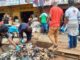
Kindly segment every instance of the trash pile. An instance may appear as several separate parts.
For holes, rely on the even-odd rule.
[[[20,51],[12,50],[7,52],[0,55],[0,60],[51,60],[49,59],[54,57],[54,52],[49,50],[45,48],[41,48],[37,46],[35,46],[31,43],[28,43],[25,45],[24,46]]]

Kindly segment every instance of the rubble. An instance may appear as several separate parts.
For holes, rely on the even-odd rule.
[[[39,47],[37,46],[35,46],[31,43],[27,43],[27,44],[23,46],[26,46],[22,48],[21,51],[17,52],[19,51],[13,50],[12,50],[8,52],[6,52],[0,55],[0,60],[48,60],[53,57],[54,57],[54,55],[53,51],[49,51],[48,49]],[[9,46],[9,48],[10,48],[10,47]]]

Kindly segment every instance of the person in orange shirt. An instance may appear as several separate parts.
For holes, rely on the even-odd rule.
[[[49,20],[49,31],[48,35],[53,44],[52,46],[53,48],[57,48],[58,44],[58,30],[60,26],[60,22],[63,15],[63,10],[59,7],[58,6],[57,2],[53,2],[53,6],[50,10],[49,17],[50,22]]]

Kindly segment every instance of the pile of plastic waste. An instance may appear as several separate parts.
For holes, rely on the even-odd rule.
[[[0,60],[49,60],[49,59],[54,57],[54,52],[53,51],[49,51],[49,50],[45,48],[41,48],[37,46],[35,46],[31,43],[26,43],[28,44],[23,44],[22,43],[23,47],[20,51],[14,50],[9,51],[4,53],[0,55]]]

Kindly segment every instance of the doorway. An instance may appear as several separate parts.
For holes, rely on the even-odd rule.
[[[0,13],[0,20],[1,22],[4,15],[4,13]]]
[[[20,14],[22,21],[22,22],[26,22],[27,23],[29,18],[33,13],[33,11],[24,11],[26,12],[21,12]]]

